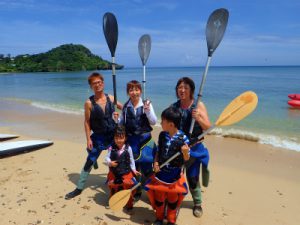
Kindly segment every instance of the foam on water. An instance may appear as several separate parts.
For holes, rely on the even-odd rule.
[[[84,114],[84,110],[82,109],[77,109],[69,107],[62,106],[62,105],[46,103],[36,102],[32,102],[31,105],[38,108],[45,109],[57,112],[71,114],[79,115],[83,115]]]
[[[73,114],[78,115],[82,115],[84,114],[84,110],[83,109],[79,109],[76,107],[68,106],[64,106],[60,104],[48,103],[36,101],[32,101],[27,99],[13,98],[0,98],[1,99],[3,99],[9,101],[30,105],[37,108],[49,110],[62,113]]]
[[[275,147],[285,148],[291,150],[299,151],[300,153],[300,144],[297,139],[298,138],[283,137],[279,137],[279,136],[261,133],[250,132],[248,131],[230,128],[230,129],[215,128],[214,130],[209,133],[215,135],[216,135],[224,137],[236,138],[245,140],[250,141],[257,142],[261,144],[266,144],[271,145]]]

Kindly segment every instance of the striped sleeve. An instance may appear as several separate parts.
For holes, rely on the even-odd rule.
[[[190,142],[187,136],[185,135],[184,134],[183,139],[184,143],[189,144]]]

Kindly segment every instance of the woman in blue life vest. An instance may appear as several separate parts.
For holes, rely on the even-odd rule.
[[[189,186],[190,191],[194,202],[193,213],[194,217],[200,217],[203,213],[201,203],[202,205],[202,200],[200,183],[199,179],[200,175],[200,167],[202,163],[202,185],[207,187],[209,176],[208,166],[209,158],[209,153],[207,149],[204,145],[203,140],[196,140],[199,135],[205,130],[209,128],[211,125],[206,108],[203,102],[200,102],[197,106],[194,97],[195,85],[193,80],[188,77],[183,77],[178,80],[176,87],[176,94],[178,101],[172,104],[172,105],[180,110],[182,115],[181,120],[180,128],[185,134],[189,135],[190,126],[193,117],[195,120],[195,125],[191,137],[189,137],[191,143],[197,142],[192,148],[191,146],[190,159],[186,166],[187,169],[186,174]]]
[[[104,79],[102,75],[94,71],[88,78],[88,82],[94,94],[87,99],[84,106],[84,125],[86,137],[87,144],[87,148],[88,156],[81,172],[77,186],[75,190],[65,195],[65,199],[67,200],[75,197],[81,194],[92,167],[98,168],[97,160],[103,150],[107,149],[108,145],[112,144],[113,138],[113,134],[116,123],[114,120],[117,120],[118,114],[114,109],[113,103],[114,97],[105,93],[104,92]],[[122,104],[118,102],[117,107],[122,110]]]
[[[181,117],[179,109],[171,106],[163,111],[161,117],[161,124],[163,131],[160,133],[158,143],[158,149],[155,156],[154,167],[155,175],[151,176],[149,180],[146,183],[145,188],[151,204],[155,212],[156,218],[155,225],[162,225],[165,218],[167,219],[169,225],[175,224],[181,203],[188,191],[187,185],[183,173],[184,164],[189,158],[189,147],[188,145],[189,141],[185,134],[179,129]],[[179,155],[165,166],[160,168],[161,165],[171,157],[178,152],[181,154]]]
[[[126,141],[126,134],[124,126],[118,125],[115,130],[114,137],[114,141],[112,145],[108,150],[108,153],[105,159],[105,163],[109,166],[109,172],[107,177],[107,181],[110,191],[110,196],[121,190],[129,189],[136,183],[135,176],[140,174],[136,169],[134,160],[132,150],[130,146]],[[134,191],[133,191],[128,202],[126,206],[128,210],[132,210],[133,206],[133,197]]]
[[[121,116],[120,117],[120,124],[125,125],[126,133],[128,137],[128,142],[132,149],[134,157],[137,170],[141,172],[145,176],[152,172],[152,167],[154,155],[153,150],[156,147],[151,135],[152,126],[156,124],[157,120],[152,104],[149,100],[143,102],[141,96],[142,92],[142,88],[140,82],[133,80],[127,83],[127,93],[130,99],[124,104]],[[136,191],[135,199],[136,201],[140,198],[142,189],[140,188]]]

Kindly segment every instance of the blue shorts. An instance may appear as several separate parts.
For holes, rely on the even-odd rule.
[[[142,174],[146,176],[152,172],[153,168],[153,164],[156,146],[154,142],[151,138],[151,133],[145,133],[147,134],[129,136],[127,140],[132,149],[136,167],[138,171],[142,172]]]
[[[102,150],[106,150],[108,147],[112,142],[111,138],[107,138],[106,136],[93,133],[91,136],[92,141],[93,143],[93,147],[91,150],[87,150],[88,154],[87,160],[90,160],[94,162],[92,163],[95,163],[100,155],[102,151]]]
[[[199,143],[197,144],[191,148],[190,152],[190,156],[196,159],[194,161],[187,169],[187,176],[190,177],[199,177],[200,173],[200,167],[201,163],[204,167],[208,168],[209,158],[209,154],[208,149],[201,143]]]
[[[136,162],[147,163],[153,163],[154,159],[155,151],[156,146],[154,142],[151,138],[151,133],[145,133],[147,134],[129,136],[128,139],[128,144],[131,146],[133,153],[134,158]]]

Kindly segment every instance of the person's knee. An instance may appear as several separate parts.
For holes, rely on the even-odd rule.
[[[157,207],[161,207],[163,204],[163,202],[156,200],[155,199],[155,204]]]
[[[85,164],[84,166],[84,170],[85,172],[89,172],[94,162],[92,160],[88,159]]]
[[[177,207],[178,201],[172,203],[168,202],[168,208],[172,210],[175,210]]]
[[[198,177],[189,177],[187,178],[188,180],[189,186],[191,189],[195,189],[197,186],[198,181],[199,181]]]

